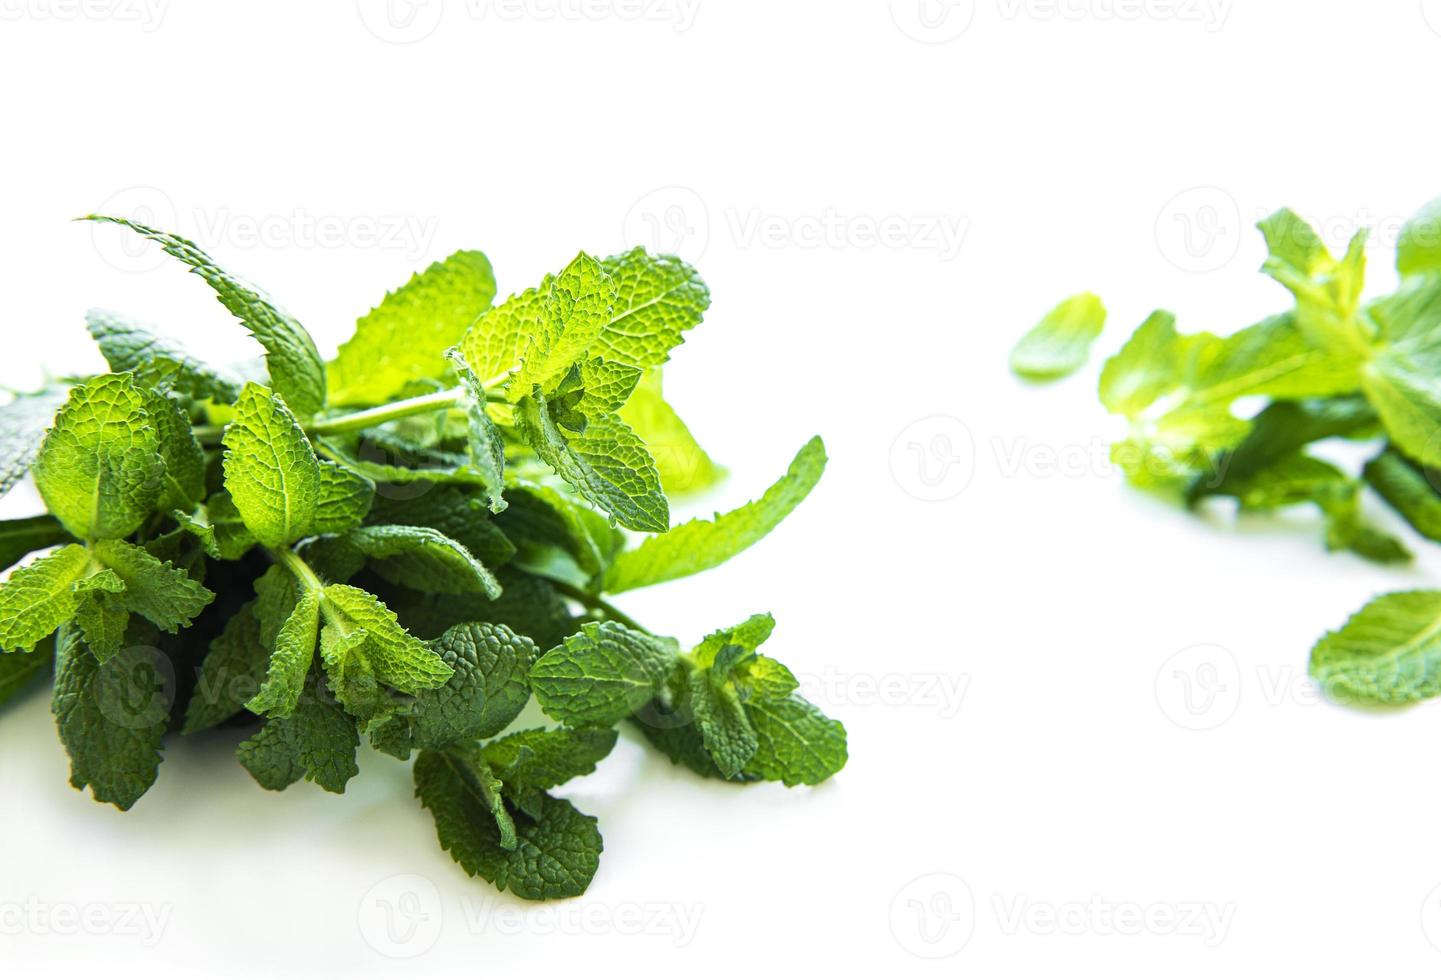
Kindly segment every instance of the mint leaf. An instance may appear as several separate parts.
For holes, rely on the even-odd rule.
[[[145,618],[167,632],[175,632],[188,625],[215,598],[214,593],[189,577],[184,571],[155,557],[143,548],[123,541],[99,541],[92,547],[96,558],[115,572],[124,583],[123,602],[130,611]]]
[[[505,459],[504,438],[499,428],[486,412],[487,395],[483,384],[465,362],[459,351],[452,351],[452,364],[460,378],[466,394],[465,405],[467,417],[470,455],[471,463],[486,490],[487,503],[492,513],[499,513],[505,509],[506,504],[503,498]]]
[[[509,562],[516,555],[516,548],[492,519],[484,503],[461,488],[453,485],[429,488],[424,494],[408,498],[377,498],[367,516],[367,523],[378,525],[402,525],[430,527],[460,544],[478,560],[490,567],[499,567]]]
[[[1391,593],[1374,599],[1349,619],[1341,629],[1325,634],[1311,651],[1310,673],[1328,694],[1338,700],[1377,704],[1405,704],[1436,696],[1441,690],[1441,591],[1422,590]]]
[[[536,388],[547,391],[586,351],[597,338],[610,320],[617,296],[615,284],[606,273],[598,260],[581,252],[559,275],[549,282],[549,290],[518,369],[509,385],[513,402]]]
[[[1343,259],[1335,261],[1312,228],[1290,210],[1283,208],[1257,225],[1265,235],[1270,254],[1262,269],[1295,294],[1297,305],[1295,319],[1302,332],[1317,349],[1362,354],[1368,350],[1372,341],[1371,330],[1356,316],[1364,280],[1366,232],[1362,230],[1353,238]]]
[[[243,382],[229,370],[208,365],[187,351],[180,342],[161,335],[151,326],[106,310],[92,309],[86,312],[86,326],[113,372],[131,372],[140,382],[154,388],[170,390],[197,399],[211,399],[223,403],[234,402]]]
[[[788,786],[818,784],[836,773],[844,766],[848,756],[846,730],[840,722],[828,718],[817,708],[798,695],[785,700],[755,702],[747,706],[747,714],[754,727],[758,743],[756,751],[746,767],[748,772],[762,779],[779,781]]]
[[[29,553],[70,541],[70,536],[59,522],[49,515],[0,521],[0,570],[17,563]]]
[[[608,755],[616,743],[618,735],[614,729],[531,729],[515,732],[485,745],[481,753],[489,768],[498,775],[510,792],[517,794],[535,790],[547,790],[594,771],[598,762]]]
[[[545,400],[527,396],[517,408],[518,431],[538,456],[585,499],[608,514],[626,528],[643,531],[662,531],[669,527],[669,508],[653,461],[639,439],[616,415],[588,418],[584,434],[564,435],[552,419]]]
[[[319,460],[319,482],[312,531],[319,534],[341,533],[360,526],[369,512],[375,497],[375,485],[369,478],[330,461]]]
[[[310,336],[298,322],[280,310],[259,291],[226,272],[195,244],[177,235],[160,231],[123,218],[89,215],[84,219],[118,224],[160,245],[163,250],[185,264],[214,290],[218,299],[250,332],[266,351],[266,361],[272,386],[294,411],[304,416],[312,415],[324,405],[326,390],[325,368]]]
[[[687,426],[663,396],[661,370],[653,369],[644,375],[629,399],[619,411],[620,418],[633,429],[652,455],[666,494],[684,494],[706,489],[719,481],[725,473],[699,445]]]
[[[459,251],[414,276],[358,321],[354,336],[340,346],[336,359],[328,365],[330,401],[335,404],[373,404],[393,398],[417,378],[441,378],[446,372],[445,351],[458,343],[474,319],[490,307],[497,291],[493,271],[485,255],[477,251]]]
[[[279,791],[304,778],[333,793],[343,793],[347,782],[359,772],[355,757],[359,739],[355,721],[325,693],[321,676],[313,673],[305,686],[307,692],[287,717],[269,719],[259,733],[237,746],[237,757],[261,786],[268,790]]]
[[[613,622],[587,623],[580,630],[537,660],[530,672],[531,685],[543,710],[557,721],[576,727],[602,727],[613,725],[643,707],[663,688],[678,652],[674,640],[650,636]]]
[[[0,652],[30,651],[74,614],[77,602],[72,586],[86,573],[91,557],[83,546],[70,543],[13,572],[0,586]]]
[[[817,436],[801,448],[784,475],[757,500],[709,520],[697,519],[684,523],[665,533],[646,540],[634,549],[620,554],[605,575],[605,592],[618,593],[690,575],[718,566],[765,537],[807,496],[819,480],[826,464],[825,446]]]
[[[259,619],[253,603],[246,604],[226,621],[223,631],[211,641],[193,692],[187,704],[182,733],[188,735],[220,725],[241,711],[247,702],[257,694],[266,677],[270,656],[261,639]]]
[[[38,392],[17,394],[0,409],[0,496],[4,495],[28,473],[41,448],[46,432],[60,407],[68,398],[69,386],[57,385],[47,387]]]
[[[74,621],[85,642],[100,663],[104,664],[122,647],[130,619],[130,611],[123,597],[126,587],[124,582],[113,570],[106,568],[89,575],[77,582],[74,587],[76,602]]]
[[[13,652],[0,657],[0,709],[44,675],[54,659],[54,641],[48,638],[30,652]]]
[[[385,579],[423,591],[449,593],[480,592],[493,599],[500,595],[501,588],[494,575],[461,545],[433,528],[392,525],[370,525],[347,532],[343,537],[344,543],[371,559],[371,566]]]
[[[460,346],[465,361],[480,379],[486,382],[507,378],[518,366],[531,337],[539,334],[541,321],[549,306],[552,280],[548,275],[542,285],[511,296],[502,304],[480,315],[463,336]]]
[[[371,735],[377,747],[401,758],[408,758],[412,748],[438,749],[495,735],[512,722],[529,700],[530,690],[526,676],[538,653],[533,643],[501,625],[475,622],[456,625],[428,644],[454,672],[443,686],[421,692],[406,710],[384,721]]]
[[[691,667],[685,673],[689,705],[706,750],[724,777],[733,778],[740,774],[756,753],[758,746],[758,736],[734,686],[707,670]]]
[[[580,585],[603,573],[624,545],[624,535],[604,517],[559,488],[548,483],[515,480],[508,492],[511,507],[495,521],[501,530],[515,545],[518,562],[531,569],[542,570],[551,578]]]
[[[148,396],[126,375],[104,375],[72,389],[64,406],[60,409],[34,463],[35,483],[49,510],[77,538],[121,538],[133,533],[153,510],[161,495],[164,468],[156,425],[147,407]]]
[[[1394,450],[1385,450],[1365,465],[1364,474],[1366,480],[1418,533],[1432,540],[1441,541],[1441,497],[1431,481],[1433,477]]]
[[[312,532],[321,491],[320,465],[301,427],[282,400],[261,385],[246,384],[236,404],[234,419],[226,428],[223,440],[225,486],[246,526],[260,543],[270,547],[283,547]]]
[[[192,512],[176,511],[171,514],[181,527],[198,539],[206,553],[213,558],[233,561],[242,557],[257,544],[255,537],[245,525],[229,493],[223,489],[210,495],[205,504],[197,506]]]
[[[1441,197],[1429,202],[1407,221],[1401,230],[1397,245],[1396,268],[1403,277],[1441,271]]]
[[[322,608],[327,626],[342,637],[353,637],[358,633],[363,635],[357,646],[343,649],[345,655],[359,657],[371,673],[382,682],[404,693],[414,695],[424,690],[441,686],[453,675],[453,669],[433,651],[402,628],[393,613],[376,597],[358,588],[342,584],[330,584],[325,587]]]
[[[165,682],[157,668],[158,651],[145,644],[132,644],[101,666],[76,630],[66,627],[58,634],[55,682],[52,705],[61,739],[71,759],[71,784],[77,789],[90,788],[94,798],[126,811],[146,792],[157,776],[162,741],[170,715]]]
[[[318,636],[321,593],[315,588],[299,587],[292,608],[276,632],[265,681],[256,694],[244,705],[249,711],[283,719],[293,713],[302,695],[314,656]]]
[[[1092,293],[1082,293],[1063,301],[1043,317],[1041,321],[1019,340],[1011,352],[1010,365],[1015,373],[1029,380],[1038,381],[1054,380],[1070,375],[1085,364],[1092,344],[1102,331],[1107,313],[1100,299]]]
[[[514,841],[508,841],[492,809],[495,799],[481,767],[452,753],[422,752],[414,767],[416,794],[435,819],[440,844],[469,875],[481,877],[523,898],[534,900],[573,897],[583,893],[596,873],[603,844],[594,818],[580,813],[567,801],[540,795],[535,816],[521,815],[513,823]]]
[[[640,247],[609,257],[600,264],[613,283],[616,293],[610,320],[604,326],[590,352],[607,359],[642,368],[656,367],[668,360],[670,350],[682,342],[683,332],[699,324],[710,303],[709,291],[695,270],[675,256],[649,254]]]

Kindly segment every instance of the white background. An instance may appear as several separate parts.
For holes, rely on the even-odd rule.
[[[1,383],[33,385],[42,371],[95,369],[82,311],[97,304],[152,320],[215,356],[251,356],[254,346],[197,281],[158,254],[68,219],[97,209],[135,214],[177,229],[273,293],[332,351],[360,314],[412,271],[461,247],[487,250],[508,294],[573,256],[647,243],[696,259],[715,303],[668,369],[673,399],[732,478],[705,506],[729,506],[761,490],[812,432],[825,435],[833,463],[815,496],[768,542],[723,570],[625,599],[636,618],[688,641],[763,609],[780,621],[770,648],[851,731],[850,766],[815,791],[705,784],[647,753],[630,738],[567,794],[601,821],[606,851],[590,893],[571,904],[527,906],[465,877],[439,849],[403,766],[369,752],[343,798],[307,784],[269,795],[232,760],[229,736],[170,742],[158,784],[128,815],[72,791],[42,691],[0,716],[0,972],[8,976],[155,975],[363,977],[393,969],[387,951],[437,978],[519,969],[606,976],[724,976],[805,966],[909,976],[1434,976],[1441,961],[1435,707],[1375,715],[1320,703],[1304,680],[1308,646],[1378,591],[1435,581],[1441,563],[1425,544],[1415,569],[1387,570],[1324,551],[1311,514],[1245,523],[1197,518],[1125,488],[1099,449],[1116,430],[1094,399],[1095,365],[1051,389],[1026,388],[1006,373],[1008,346],[1057,299],[1096,289],[1112,309],[1102,354],[1162,304],[1191,329],[1231,330],[1285,305],[1284,292],[1261,277],[1257,217],[1286,204],[1317,220],[1334,244],[1358,224],[1375,225],[1372,288],[1388,288],[1396,223],[1441,189],[1433,108],[1441,58],[1441,3],[1080,0],[937,3],[584,0],[414,4],[316,4],[0,0],[4,202]],[[3,501],[4,517],[30,513],[35,498],[19,491]],[[417,914],[387,934],[383,903]],[[68,935],[66,909],[102,917]],[[154,930],[123,920],[136,908],[165,922]]]

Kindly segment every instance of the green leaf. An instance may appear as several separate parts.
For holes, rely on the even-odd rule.
[[[391,525],[372,525],[348,531],[342,538],[343,542],[371,559],[372,567],[385,579],[423,591],[449,593],[480,592],[493,599],[500,595],[501,588],[494,575],[457,542],[432,528]]]
[[[86,326],[113,372],[132,372],[141,383],[154,388],[172,390],[195,399],[208,399],[229,404],[239,395],[242,381],[229,370],[208,365],[187,351],[180,342],[161,335],[151,326],[106,310],[92,309],[86,312]]]
[[[1331,398],[1273,402],[1253,418],[1247,435],[1235,448],[1222,454],[1215,464],[1213,472],[1200,474],[1189,495],[1192,501],[1213,493],[1224,493],[1234,481],[1246,479],[1263,469],[1317,441],[1332,438],[1368,438],[1376,434],[1379,424],[1375,413],[1365,399],[1358,395]]]
[[[687,522],[663,534],[647,539],[634,549],[619,554],[604,578],[605,592],[618,593],[690,575],[718,566],[765,537],[807,496],[819,480],[826,464],[825,447],[817,436],[802,447],[784,475],[757,500],[709,520],[698,519]]]
[[[258,543],[245,525],[228,492],[222,490],[210,495],[205,504],[197,506],[192,512],[174,511],[172,515],[179,525],[199,540],[206,554],[213,558],[231,561],[241,558]]]
[[[437,486],[418,496],[407,498],[377,498],[367,517],[368,523],[378,525],[405,525],[430,527],[460,544],[478,560],[490,567],[499,567],[511,561],[517,550],[490,516],[483,502],[457,486]]]
[[[504,378],[516,369],[531,337],[539,333],[541,320],[546,313],[550,300],[552,279],[548,275],[540,287],[529,289],[510,297],[502,304],[480,315],[462,338],[460,346],[466,362],[479,378],[488,383]]]
[[[146,407],[147,395],[126,375],[104,375],[74,388],[56,417],[34,464],[35,482],[51,513],[77,538],[117,538],[129,535],[149,516],[161,496],[164,464],[159,452],[159,436],[154,419]]]
[[[93,546],[95,557],[116,573],[126,586],[122,596],[126,608],[169,632],[177,632],[180,628],[190,626],[192,621],[215,597],[214,593],[176,567],[151,555],[146,549],[123,541],[99,541]]]
[[[1364,282],[1366,231],[1360,231],[1353,238],[1343,259],[1337,261],[1330,254],[1314,230],[1292,211],[1283,208],[1258,224],[1265,236],[1270,254],[1262,269],[1295,294],[1297,304],[1295,320],[1301,331],[1317,349],[1363,356],[1372,343],[1371,331],[1356,315]]]
[[[549,291],[518,369],[510,383],[511,401],[527,395],[536,387],[547,391],[574,364],[580,359],[610,321],[617,297],[616,287],[597,259],[581,252],[558,276],[549,281]]]
[[[246,526],[260,543],[270,547],[284,547],[312,532],[321,488],[320,465],[305,435],[284,401],[262,386],[251,383],[246,385],[235,407],[235,415],[223,436],[225,485]]]
[[[669,509],[653,459],[633,431],[614,414],[589,418],[583,434],[566,436],[557,427],[543,398],[526,396],[517,407],[517,422],[521,435],[541,459],[588,501],[627,528],[642,531],[665,531],[669,526]]]
[[[552,484],[516,479],[509,490],[510,508],[495,521],[517,548],[517,562],[529,568],[545,571],[551,577],[581,586],[604,572],[624,545],[624,535],[603,516]],[[573,565],[570,575],[560,572],[561,565]]]
[[[676,256],[650,254],[638,247],[603,260],[602,268],[614,283],[616,294],[610,318],[591,347],[591,353],[607,359],[643,368],[655,367],[668,360],[670,350],[682,342],[683,332],[699,324],[710,303],[709,291],[695,270]]]
[[[292,714],[301,698],[314,656],[318,634],[321,593],[314,588],[300,587],[297,592],[294,606],[276,633],[265,681],[257,693],[244,705],[248,710],[275,718],[284,718]]]
[[[323,682],[318,674],[313,674],[305,685],[306,693],[287,717],[269,719],[259,733],[237,746],[237,755],[240,761],[262,787],[274,791],[283,790],[303,777],[333,793],[343,793],[346,783],[358,773],[356,758],[359,736],[355,721],[323,691]]]
[[[48,670],[54,658],[54,641],[48,638],[30,652],[13,652],[0,657],[0,709],[35,682]]]
[[[1441,541],[1441,498],[1430,474],[1393,449],[1387,449],[1366,464],[1363,474],[1366,480],[1418,533],[1432,540]]]
[[[1358,387],[1357,361],[1348,354],[1325,354],[1312,347],[1289,317],[1273,317],[1224,338],[1205,333],[1177,334],[1172,315],[1157,310],[1104,366],[1100,381],[1100,397],[1107,410],[1127,416],[1131,424],[1130,438],[1112,448],[1112,457],[1136,484],[1149,487],[1188,482],[1209,471],[1215,455],[1238,445],[1248,433],[1250,424],[1231,413],[1235,401],[1256,394],[1291,400],[1351,393]]]
[[[1361,387],[1380,417],[1391,439],[1409,456],[1429,466],[1441,465],[1441,346],[1441,277],[1429,276],[1409,280],[1400,291],[1372,305],[1370,315],[1380,328],[1380,341],[1377,350],[1361,369]]]
[[[1401,230],[1397,245],[1396,268],[1403,277],[1441,271],[1441,197],[1429,202],[1407,221]]]
[[[191,509],[206,495],[206,461],[204,451],[194,436],[189,415],[177,402],[167,396],[147,391],[146,408],[157,434],[160,454],[163,462],[164,484],[156,510]]]
[[[1375,599],[1351,617],[1341,629],[1325,634],[1311,651],[1310,674],[1329,696],[1348,703],[1407,704],[1441,694],[1441,591],[1423,590],[1385,594]]]
[[[1092,293],[1081,293],[1063,301],[1043,317],[1041,321],[1017,342],[1011,353],[1010,366],[1016,374],[1033,381],[1053,380],[1070,375],[1085,364],[1092,344],[1102,331],[1106,316],[1106,310],[1100,299]]]
[[[318,490],[312,532],[319,534],[341,533],[361,526],[370,510],[375,496],[375,485],[369,478],[333,462],[320,459]]]
[[[123,580],[112,570],[107,568],[89,575],[77,582],[74,587],[77,603],[73,621],[81,632],[86,644],[102,665],[121,649],[129,626],[130,612],[123,596],[126,587]]]
[[[190,735],[220,725],[241,711],[247,702],[257,694],[266,677],[271,655],[261,640],[259,619],[253,601],[244,606],[227,620],[223,631],[211,641],[193,692],[187,705],[182,734]]]
[[[57,641],[56,674],[52,705],[61,739],[71,758],[71,783],[77,790],[89,786],[95,799],[127,811],[153,784],[159,766],[162,740],[168,724],[170,706],[165,681],[158,669],[159,652],[144,644],[130,645],[101,666],[76,629],[62,628]]]
[[[28,473],[41,448],[46,432],[59,409],[68,397],[69,387],[64,385],[48,386],[38,392],[16,394],[11,401],[0,407],[0,496],[4,495]]]
[[[687,426],[663,397],[661,370],[657,368],[647,372],[618,414],[635,432],[653,456],[664,490],[671,495],[696,492],[714,485],[723,477],[725,471],[717,465],[697,442]]]
[[[485,762],[512,792],[552,789],[580,776],[592,773],[599,761],[606,757],[615,746],[618,735],[616,729],[529,729],[515,732],[485,745],[482,751]]]
[[[466,392],[465,406],[467,417],[469,450],[472,466],[481,479],[486,492],[488,506],[493,513],[499,513],[507,507],[502,495],[504,487],[505,449],[503,436],[496,424],[486,412],[487,397],[483,384],[465,362],[459,351],[452,351],[452,362]]]
[[[794,695],[786,700],[754,702],[747,706],[747,713],[756,732],[758,747],[746,768],[747,772],[763,779],[783,782],[787,786],[817,784],[832,776],[844,766],[848,758],[846,731],[840,722],[828,718],[816,707],[801,697]]]
[[[550,582],[537,576],[510,569],[501,569],[498,576],[504,590],[499,600],[491,601],[480,595],[427,595],[412,593],[400,601],[396,611],[405,627],[419,636],[433,639],[454,625],[475,621],[503,624],[519,635],[530,639],[541,649],[549,649],[562,641],[576,626],[564,599]]]
[[[528,670],[539,653],[532,642],[499,624],[469,622],[455,626],[428,644],[454,672],[444,686],[421,692],[407,710],[384,721],[371,738],[383,750],[402,759],[408,758],[412,748],[439,749],[495,735],[513,721],[529,700]]]
[[[304,416],[312,415],[324,405],[326,390],[325,367],[310,336],[298,322],[280,310],[259,291],[223,270],[195,244],[179,236],[154,229],[124,218],[90,215],[85,219],[121,225],[160,245],[164,251],[184,263],[213,289],[218,299],[250,332],[266,351],[266,361],[272,386],[285,400],[292,410]]]
[[[54,517],[47,514],[34,517],[0,521],[0,569],[8,568],[32,552],[71,541],[71,537]]]
[[[508,848],[493,810],[494,794],[488,800],[475,765],[450,753],[422,752],[414,767],[416,794],[435,819],[440,844],[469,875],[481,877],[525,899],[535,900],[576,897],[585,891],[597,870],[603,843],[594,819],[579,812],[567,801],[541,795],[535,817],[521,816],[515,819],[513,847]]]
[[[741,773],[758,749],[758,735],[751,723],[735,687],[709,670],[690,668],[685,673],[691,710],[707,751],[725,778],[733,778]]]
[[[342,584],[330,584],[325,587],[322,609],[327,625],[344,638],[361,632],[364,638],[356,647],[345,649],[344,653],[362,658],[366,669],[382,682],[404,693],[414,695],[447,682],[454,671],[444,660],[422,642],[405,631],[399,624],[394,613],[377,598],[361,589]]]
[[[589,623],[536,661],[530,672],[531,685],[543,710],[558,721],[574,727],[603,727],[613,725],[643,707],[663,688],[677,655],[676,641],[645,634],[613,622]]]
[[[88,552],[82,545],[70,544],[15,570],[0,587],[0,652],[31,651],[43,639],[74,615],[77,601],[72,587],[86,572],[91,560]]]
[[[391,399],[418,378],[443,378],[447,369],[445,351],[457,343],[474,320],[491,306],[497,288],[487,256],[477,251],[460,251],[414,275],[406,284],[385,296],[381,303],[358,321],[354,336],[340,346],[336,359],[327,366],[332,404],[375,404]]]

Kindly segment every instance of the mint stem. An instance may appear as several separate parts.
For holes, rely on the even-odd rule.
[[[587,610],[601,613],[606,619],[618,622],[627,627],[642,633],[650,634],[650,631],[626,614],[599,596],[588,593],[572,585],[552,579],[550,583],[559,593],[575,600],[585,606]]]

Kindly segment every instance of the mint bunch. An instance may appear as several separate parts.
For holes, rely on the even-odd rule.
[[[531,900],[580,895],[594,876],[603,844],[595,820],[552,792],[605,758],[625,722],[675,762],[714,779],[816,784],[845,765],[846,730],[800,696],[792,673],[758,650],[774,626],[769,615],[714,633],[689,650],[627,618],[607,597],[711,569],[763,538],[808,495],[825,469],[824,446],[814,438],[764,496],[729,512],[671,527],[668,494],[704,488],[721,474],[662,396],[660,367],[709,306],[707,287],[685,262],[637,249],[602,260],[582,253],[558,273],[496,305],[492,267],[481,252],[459,251],[385,296],[328,364],[299,323],[185,239],[123,219],[92,216],[141,234],[190,268],[265,349],[263,364],[212,366],[146,325],[96,310],[87,323],[113,373],[69,379],[0,407],[0,493],[30,472],[49,513],[0,524],[0,563],[6,568],[39,551],[0,586],[0,704],[54,665],[53,709],[77,787],[126,810],[154,783],[165,739],[229,725],[237,731],[237,758],[263,788],[279,791],[303,779],[339,793],[356,774],[359,743],[414,764],[415,794],[434,817],[440,842],[466,871]],[[557,726],[510,730],[533,695]]]
[[[1398,288],[1390,294],[1363,299],[1366,232],[1359,232],[1337,258],[1307,223],[1287,209],[1259,222],[1270,252],[1262,270],[1292,293],[1292,307],[1227,336],[1178,332],[1173,314],[1157,310],[1141,325],[1101,371],[1099,391],[1104,408],[1127,419],[1129,433],[1110,452],[1131,483],[1194,505],[1211,497],[1231,498],[1242,511],[1268,511],[1300,504],[1314,507],[1324,520],[1326,546],[1382,563],[1404,563],[1412,557],[1401,541],[1369,521],[1362,510],[1362,487],[1368,485],[1422,537],[1441,542],[1441,205],[1438,199],[1405,223],[1397,247]],[[1336,700],[1359,704],[1407,704],[1441,694],[1441,590],[1417,590],[1381,595],[1316,644],[1310,656],[1310,674]],[[1101,325],[1094,317],[1084,330],[1054,313],[1028,335],[1017,361],[1059,364],[1074,371]],[[1375,446],[1358,474],[1326,458],[1325,443],[1344,439]]]

